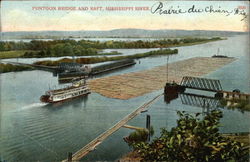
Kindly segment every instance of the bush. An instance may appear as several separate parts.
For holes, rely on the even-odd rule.
[[[222,112],[214,110],[209,114],[202,119],[198,119],[199,113],[194,117],[188,114],[177,112],[180,118],[177,122],[177,126],[169,131],[162,129],[161,136],[152,141],[152,143],[140,142],[134,143],[133,146],[134,150],[138,152],[144,160],[149,161],[191,161],[229,161],[227,160],[241,161],[244,156],[248,153],[242,149],[243,144],[232,140],[226,137],[221,136],[218,129],[219,125],[219,120],[222,116]]]
[[[139,129],[131,133],[130,134],[127,138],[126,136],[124,140],[129,144],[127,145],[131,146],[135,144],[135,143],[142,142],[146,142],[148,139],[149,134],[151,136],[155,135],[154,134],[154,130],[152,126],[151,125],[150,130],[146,129],[147,128],[141,129]]]

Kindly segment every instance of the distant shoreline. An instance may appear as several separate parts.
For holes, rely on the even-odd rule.
[[[170,48],[175,47],[195,45],[200,44],[221,40],[225,40],[227,38],[215,37],[209,38],[189,37],[191,38],[173,39],[165,39],[149,41],[142,40],[128,41],[107,41],[103,42],[87,40],[78,40],[80,41],[72,40],[49,40],[47,41],[39,40],[31,42],[0,42],[0,59],[17,58],[44,58],[48,57],[79,56],[91,56],[114,55],[119,55],[118,51],[113,51],[104,53],[100,53],[101,50],[108,49],[136,49],[149,48],[147,49],[154,48]]]
[[[21,31],[5,32],[1,32],[2,40],[7,39],[58,39],[62,39],[95,38],[158,38],[173,38],[198,37],[213,37],[217,36],[222,37],[227,37],[237,35],[249,34],[249,32],[247,31],[231,31],[209,30],[193,30],[171,29],[167,29],[151,30],[143,29],[130,28],[126,29],[117,29],[101,31],[97,30],[89,31],[90,30],[74,31]]]

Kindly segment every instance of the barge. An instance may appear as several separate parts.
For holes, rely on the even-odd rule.
[[[125,67],[132,66],[130,65],[135,65],[136,63],[134,59],[122,59],[124,60],[114,61],[110,63],[97,66],[92,68],[90,74],[91,75],[95,75],[106,72],[118,69]]]
[[[104,64],[92,67],[86,65],[81,67],[78,64],[79,68],[73,69],[61,70],[63,71],[58,74],[58,79],[59,83],[65,83],[70,81],[74,78],[82,79],[83,78],[87,76],[93,76],[107,72],[108,72],[131,66],[137,63],[132,59],[122,59],[124,60],[114,61],[113,61],[109,63],[104,63]]]

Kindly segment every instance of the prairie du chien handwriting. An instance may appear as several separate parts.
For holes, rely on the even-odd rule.
[[[184,9],[179,6],[172,6],[166,3],[160,2],[158,2],[151,6],[151,13],[154,14],[165,15],[178,14],[182,14],[201,13],[215,13],[224,14],[225,16],[234,15],[241,15],[244,17],[240,20],[242,21],[248,17],[248,15],[245,9],[239,9],[238,7],[230,10],[223,9],[221,6],[214,7],[213,5],[207,6],[203,8],[197,7],[196,5],[192,5],[190,8],[186,9]]]

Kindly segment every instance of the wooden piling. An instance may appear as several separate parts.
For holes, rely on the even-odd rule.
[[[72,152],[68,152],[68,160],[67,158],[68,162],[72,162]]]
[[[148,141],[150,141],[150,115],[147,114],[146,119],[146,127],[149,133],[148,134]]]

